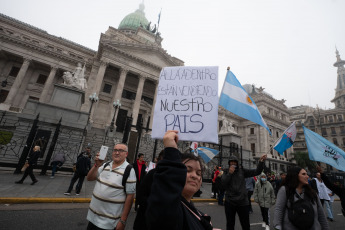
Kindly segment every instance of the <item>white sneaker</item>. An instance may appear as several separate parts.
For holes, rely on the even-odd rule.
[[[270,229],[269,225],[266,225],[265,230],[270,230]]]
[[[76,196],[79,196],[81,194],[77,193],[76,192]]]
[[[72,193],[66,192],[65,191],[64,195],[70,196],[71,194]]]
[[[54,176],[49,177],[52,179],[54,179]]]
[[[262,227],[265,228],[266,227],[266,223],[264,223],[266,222],[262,223]]]

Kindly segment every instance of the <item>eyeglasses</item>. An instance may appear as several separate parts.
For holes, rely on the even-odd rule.
[[[114,152],[122,153],[127,151],[126,150],[118,149],[113,149],[113,153]]]

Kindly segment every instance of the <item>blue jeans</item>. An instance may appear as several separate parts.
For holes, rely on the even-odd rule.
[[[332,203],[334,203],[326,200],[325,199],[325,203],[328,217],[331,219],[333,219],[333,212]]]

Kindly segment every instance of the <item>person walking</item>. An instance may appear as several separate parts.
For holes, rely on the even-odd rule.
[[[342,209],[341,210],[344,217],[345,217],[345,188],[341,187],[330,182],[330,181],[326,175],[323,171],[323,169],[319,166],[317,166],[317,169],[318,171],[321,175],[321,177],[327,187],[336,194],[340,198],[341,204]]]
[[[273,206],[275,204],[276,200],[276,199],[273,186],[271,184],[267,179],[265,173],[262,172],[260,176],[259,181],[256,183],[254,191],[254,200],[259,204],[262,216],[264,222],[262,225],[266,230],[270,230],[269,224],[270,226],[269,213],[269,208]]]
[[[54,157],[51,163],[52,169],[52,173],[50,178],[52,178],[53,179],[57,170],[57,168],[62,168],[60,167],[64,164],[65,160],[65,154],[62,152],[58,152]]]
[[[39,158],[41,154],[40,150],[40,146],[34,146],[33,151],[31,151],[28,158],[27,159],[26,164],[28,164],[28,167],[25,169],[24,174],[20,180],[15,182],[17,184],[23,184],[23,182],[26,178],[29,175],[32,181],[31,185],[33,185],[38,182],[38,181],[33,173],[33,170],[34,168],[37,164],[38,158]]]
[[[325,201],[329,201],[330,199],[329,194],[328,196],[327,188],[322,179],[321,180],[321,175],[318,171],[316,174],[316,178],[313,179],[311,183],[312,184],[312,188],[316,191],[318,195],[322,205],[323,206]]]
[[[222,176],[222,184],[225,190],[225,211],[227,222],[227,230],[234,230],[236,213],[238,214],[242,228],[242,229],[246,230],[250,229],[249,216],[248,207],[249,205],[248,196],[245,184],[245,178],[252,177],[261,174],[264,168],[264,162],[268,156],[265,153],[260,159],[256,169],[248,170],[250,169],[239,168],[238,160],[236,156],[230,156],[228,161],[229,167],[228,173]]]
[[[321,230],[328,230],[329,228],[320,200],[316,193],[307,182],[309,177],[306,171],[300,167],[293,167],[288,170],[285,181],[278,192],[274,215],[273,224],[275,229],[280,229],[295,230],[300,229]]]
[[[87,230],[94,230],[109,229],[124,230],[129,213],[134,199],[136,183],[136,178],[134,170],[126,160],[128,153],[128,146],[122,142],[113,146],[112,161],[107,163],[103,164],[103,160],[99,160],[99,154],[98,152],[95,158],[95,163],[87,175],[87,181],[93,181],[97,180],[93,192],[87,216],[88,223]],[[128,178],[124,178],[127,171]]]
[[[76,169],[71,180],[68,190],[63,194],[69,196],[70,196],[74,185],[77,180],[78,180],[78,182],[76,186],[76,195],[79,196],[82,188],[83,182],[85,177],[88,173],[91,168],[91,149],[90,147],[86,147],[85,151],[79,154],[77,158],[76,167]]]
[[[246,188],[248,196],[249,206],[249,214],[252,214],[253,212],[251,201],[251,196],[253,195],[254,189],[256,183],[254,177],[249,177],[245,179],[246,184]]]
[[[334,221],[333,207],[334,197],[334,192],[332,191],[327,187],[326,188],[327,192],[330,198],[330,200],[329,201],[325,201],[325,203],[327,214],[327,219],[332,222]]]
[[[144,160],[144,154],[140,153],[138,154],[138,158],[135,163],[134,161],[133,168],[134,170],[137,178],[136,183],[136,192],[135,207],[135,211],[137,211],[139,203],[140,203],[141,195],[140,189],[140,185],[144,178],[146,174],[146,164]]]

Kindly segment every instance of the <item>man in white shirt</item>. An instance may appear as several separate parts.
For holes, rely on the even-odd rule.
[[[99,153],[96,155],[95,164],[88,173],[87,178],[88,181],[92,181],[97,179],[88,212],[87,219],[89,222],[87,230],[112,229],[121,230],[125,229],[126,222],[133,202],[135,192],[136,178],[133,168],[131,170],[125,186],[125,192],[122,183],[123,174],[126,168],[129,163],[125,160],[128,154],[128,149],[127,145],[121,143],[114,146],[111,163],[102,165],[103,161],[98,159]]]

